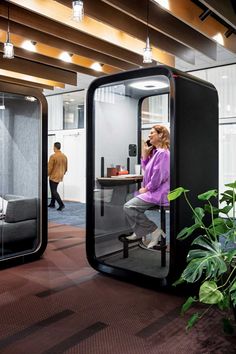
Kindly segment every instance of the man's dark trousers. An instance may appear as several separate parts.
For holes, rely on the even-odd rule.
[[[64,205],[62,201],[58,192],[57,193],[57,188],[59,183],[57,182],[55,182],[51,180],[49,180],[50,187],[51,193],[51,201],[50,206],[55,206],[55,201],[57,201],[59,205],[59,207],[65,206]]]

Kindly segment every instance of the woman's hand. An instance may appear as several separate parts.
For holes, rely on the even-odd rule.
[[[143,187],[139,189],[139,193],[142,194],[147,192],[149,190],[147,188]]]
[[[143,146],[142,156],[144,160],[147,159],[151,152],[153,148],[152,144],[151,146],[147,146],[149,145],[145,142]]]

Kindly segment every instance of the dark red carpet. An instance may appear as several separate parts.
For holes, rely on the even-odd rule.
[[[86,259],[85,253],[84,230],[74,227],[62,225],[49,224],[49,242],[47,251],[41,260],[28,264],[1,271],[0,310],[0,353],[23,354],[58,354],[62,353],[79,354],[132,354],[181,353],[228,354],[236,352],[235,338],[225,336],[222,332],[219,320],[219,314],[213,312],[194,329],[186,335],[184,328],[187,320],[179,317],[179,309],[184,299],[167,294],[159,293],[122,282],[99,274],[90,267]]]

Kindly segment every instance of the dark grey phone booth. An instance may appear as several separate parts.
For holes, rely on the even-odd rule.
[[[31,88],[13,84],[0,82],[0,157],[1,161],[0,178],[0,268],[10,265],[22,263],[38,258],[45,250],[47,243],[47,102],[41,91],[35,88]]]
[[[89,87],[87,97],[87,204],[86,245],[88,261],[96,270],[143,284],[156,286],[163,285],[168,287],[178,278],[184,268],[189,242],[179,241],[175,238],[181,229],[191,224],[191,212],[183,199],[179,199],[166,208],[157,207],[147,212],[148,217],[166,230],[166,239],[153,249],[147,250],[137,242],[124,242],[124,235],[129,235],[132,231],[125,218],[123,206],[140,186],[142,177],[140,171],[141,146],[148,136],[150,128],[156,124],[166,125],[170,131],[170,191],[181,186],[191,190],[190,199],[194,203],[197,195],[209,189],[218,188],[218,96],[214,86],[195,77],[165,66],[158,66],[97,78]]]

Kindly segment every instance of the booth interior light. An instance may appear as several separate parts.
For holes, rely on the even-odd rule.
[[[35,97],[31,96],[25,96],[25,100],[32,102],[36,101],[37,99]]]
[[[132,83],[129,85],[130,87],[142,90],[146,90],[161,89],[169,87],[170,86],[166,83],[161,81],[153,80],[148,80],[146,81],[139,81]]]

